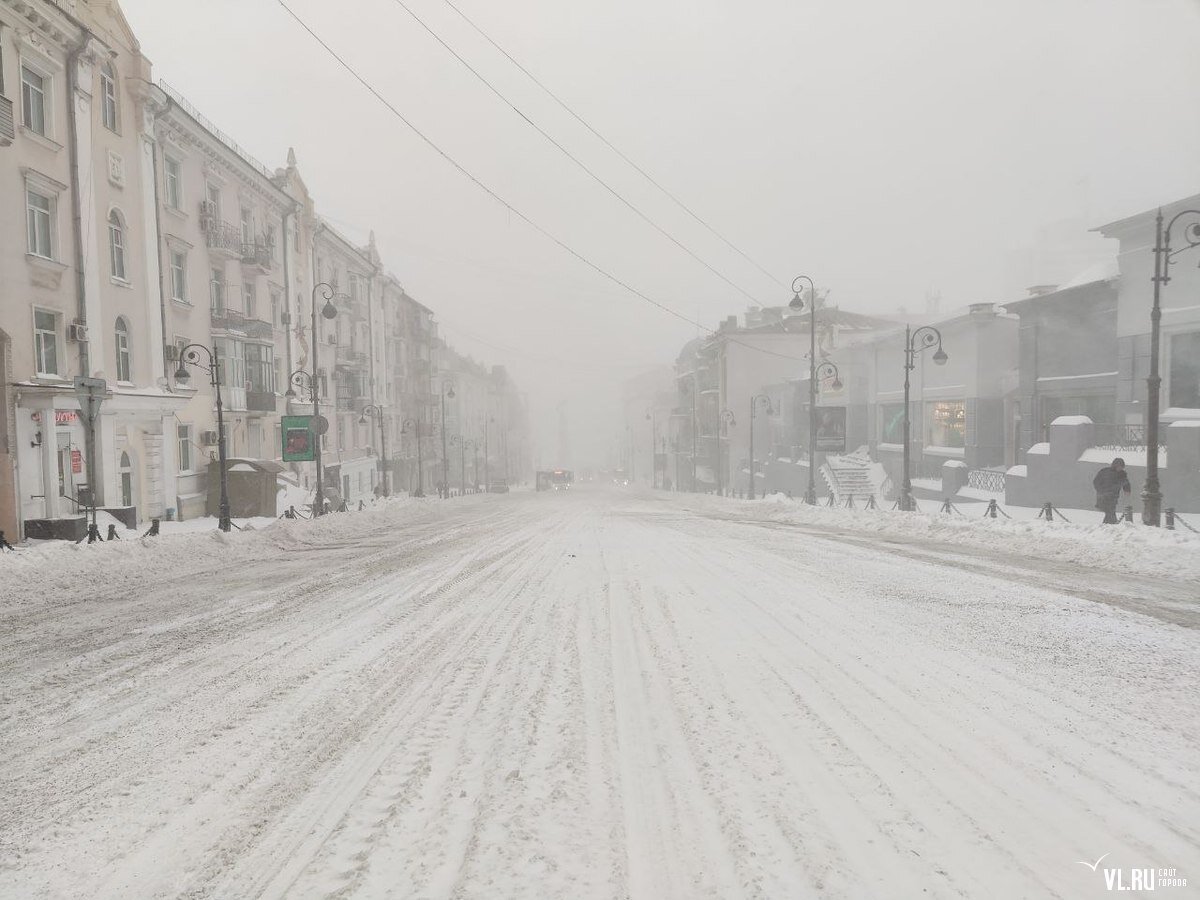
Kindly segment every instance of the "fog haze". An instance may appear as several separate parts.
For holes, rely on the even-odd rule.
[[[1190,0],[1016,0],[1001,4],[953,0],[750,3],[514,0],[500,5],[461,0],[461,9],[611,141],[775,277],[767,277],[682,212],[542,93],[441,0],[412,0],[411,8],[521,109],[654,220],[763,305],[786,303],[793,274],[806,272],[844,308],[873,313],[923,308],[927,293],[940,293],[944,309],[977,300],[1014,300],[1027,284],[1057,276],[1051,247],[1031,262],[1030,250],[1056,222],[1084,229],[1196,191],[1200,169],[1200,53],[1200,5]],[[557,441],[556,403],[568,400],[577,460],[615,437],[614,411],[621,380],[669,362],[697,328],[669,316],[597,274],[519,220],[439,157],[343,70],[274,0],[208,0],[205,4],[122,0],[131,25],[162,77],[269,167],[281,166],[290,145],[323,216],[361,242],[373,228],[383,257],[411,294],[435,310],[444,336],[460,351],[509,367],[531,399],[545,464],[552,463]],[[708,328],[752,303],[625,208],[486,89],[393,0],[289,0],[289,5],[437,144],[507,201],[613,275]]]

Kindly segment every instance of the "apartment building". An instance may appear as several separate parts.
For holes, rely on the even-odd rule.
[[[209,470],[215,465],[217,438],[216,401],[209,370],[214,363],[220,366],[227,453],[230,458],[273,459],[280,457],[277,413],[287,385],[287,286],[296,255],[284,237],[293,231],[297,203],[277,182],[277,176],[241,149],[168,85],[148,89],[155,141],[154,190],[157,202],[150,228],[157,227],[163,320],[165,324],[164,373],[174,393],[185,401],[170,429],[171,451],[165,455],[165,481],[172,486],[168,504],[181,519],[208,513]]]
[[[117,5],[79,1],[0,0],[0,161],[10,176],[0,180],[0,364],[5,377],[0,392],[0,528],[13,535],[77,537],[82,533],[78,505],[92,498],[125,520],[161,513],[167,503],[161,473],[174,433],[170,423],[183,402],[164,383],[162,361],[163,325],[158,302],[159,268],[152,220],[154,151],[143,89],[151,69]],[[76,376],[103,377],[111,388],[98,421],[94,459],[87,459],[87,442],[71,380]]]

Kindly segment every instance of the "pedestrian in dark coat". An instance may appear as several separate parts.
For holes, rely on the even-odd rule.
[[[1121,458],[1115,458],[1111,465],[1101,469],[1094,478],[1093,485],[1096,491],[1096,507],[1105,513],[1103,524],[1117,524],[1119,521],[1116,514],[1116,508],[1121,492],[1131,494],[1131,486],[1125,468],[1125,461]]]

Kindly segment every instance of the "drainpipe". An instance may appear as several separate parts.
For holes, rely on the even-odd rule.
[[[284,313],[287,317],[287,324],[285,328],[286,378],[289,379],[286,389],[290,389],[290,376],[293,371],[292,336],[291,294],[290,267],[289,261],[294,245],[289,239],[288,228],[288,223],[293,220],[297,210],[294,206],[282,218],[282,228],[281,239],[283,243],[282,251],[284,289],[282,299]]]
[[[151,143],[153,190],[155,217],[156,249],[159,259],[158,281],[160,314],[164,346],[160,349],[163,366],[164,382],[170,386],[172,373],[170,363],[166,358],[165,345],[169,342],[168,333],[167,298],[165,287],[162,251],[164,242],[161,224],[161,209],[159,189],[159,152],[156,128],[159,118],[170,108],[169,105],[158,110],[154,114],[152,124],[154,138]],[[173,103],[168,97],[168,104]]]
[[[86,325],[87,321],[83,242],[82,203],[80,192],[80,161],[78,157],[78,125],[76,111],[76,95],[78,91],[78,60],[93,36],[86,27],[79,25],[81,32],[79,43],[71,49],[67,57],[68,79],[68,101],[67,105],[69,165],[71,170],[70,187],[72,206],[72,227],[75,250],[77,305],[77,321]],[[90,355],[88,342],[79,342],[80,374],[85,377],[90,375]]]

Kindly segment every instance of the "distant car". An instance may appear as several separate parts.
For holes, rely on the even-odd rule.
[[[490,482],[488,486],[488,493],[505,493],[509,492],[509,487],[507,481],[504,479],[497,479]]]

